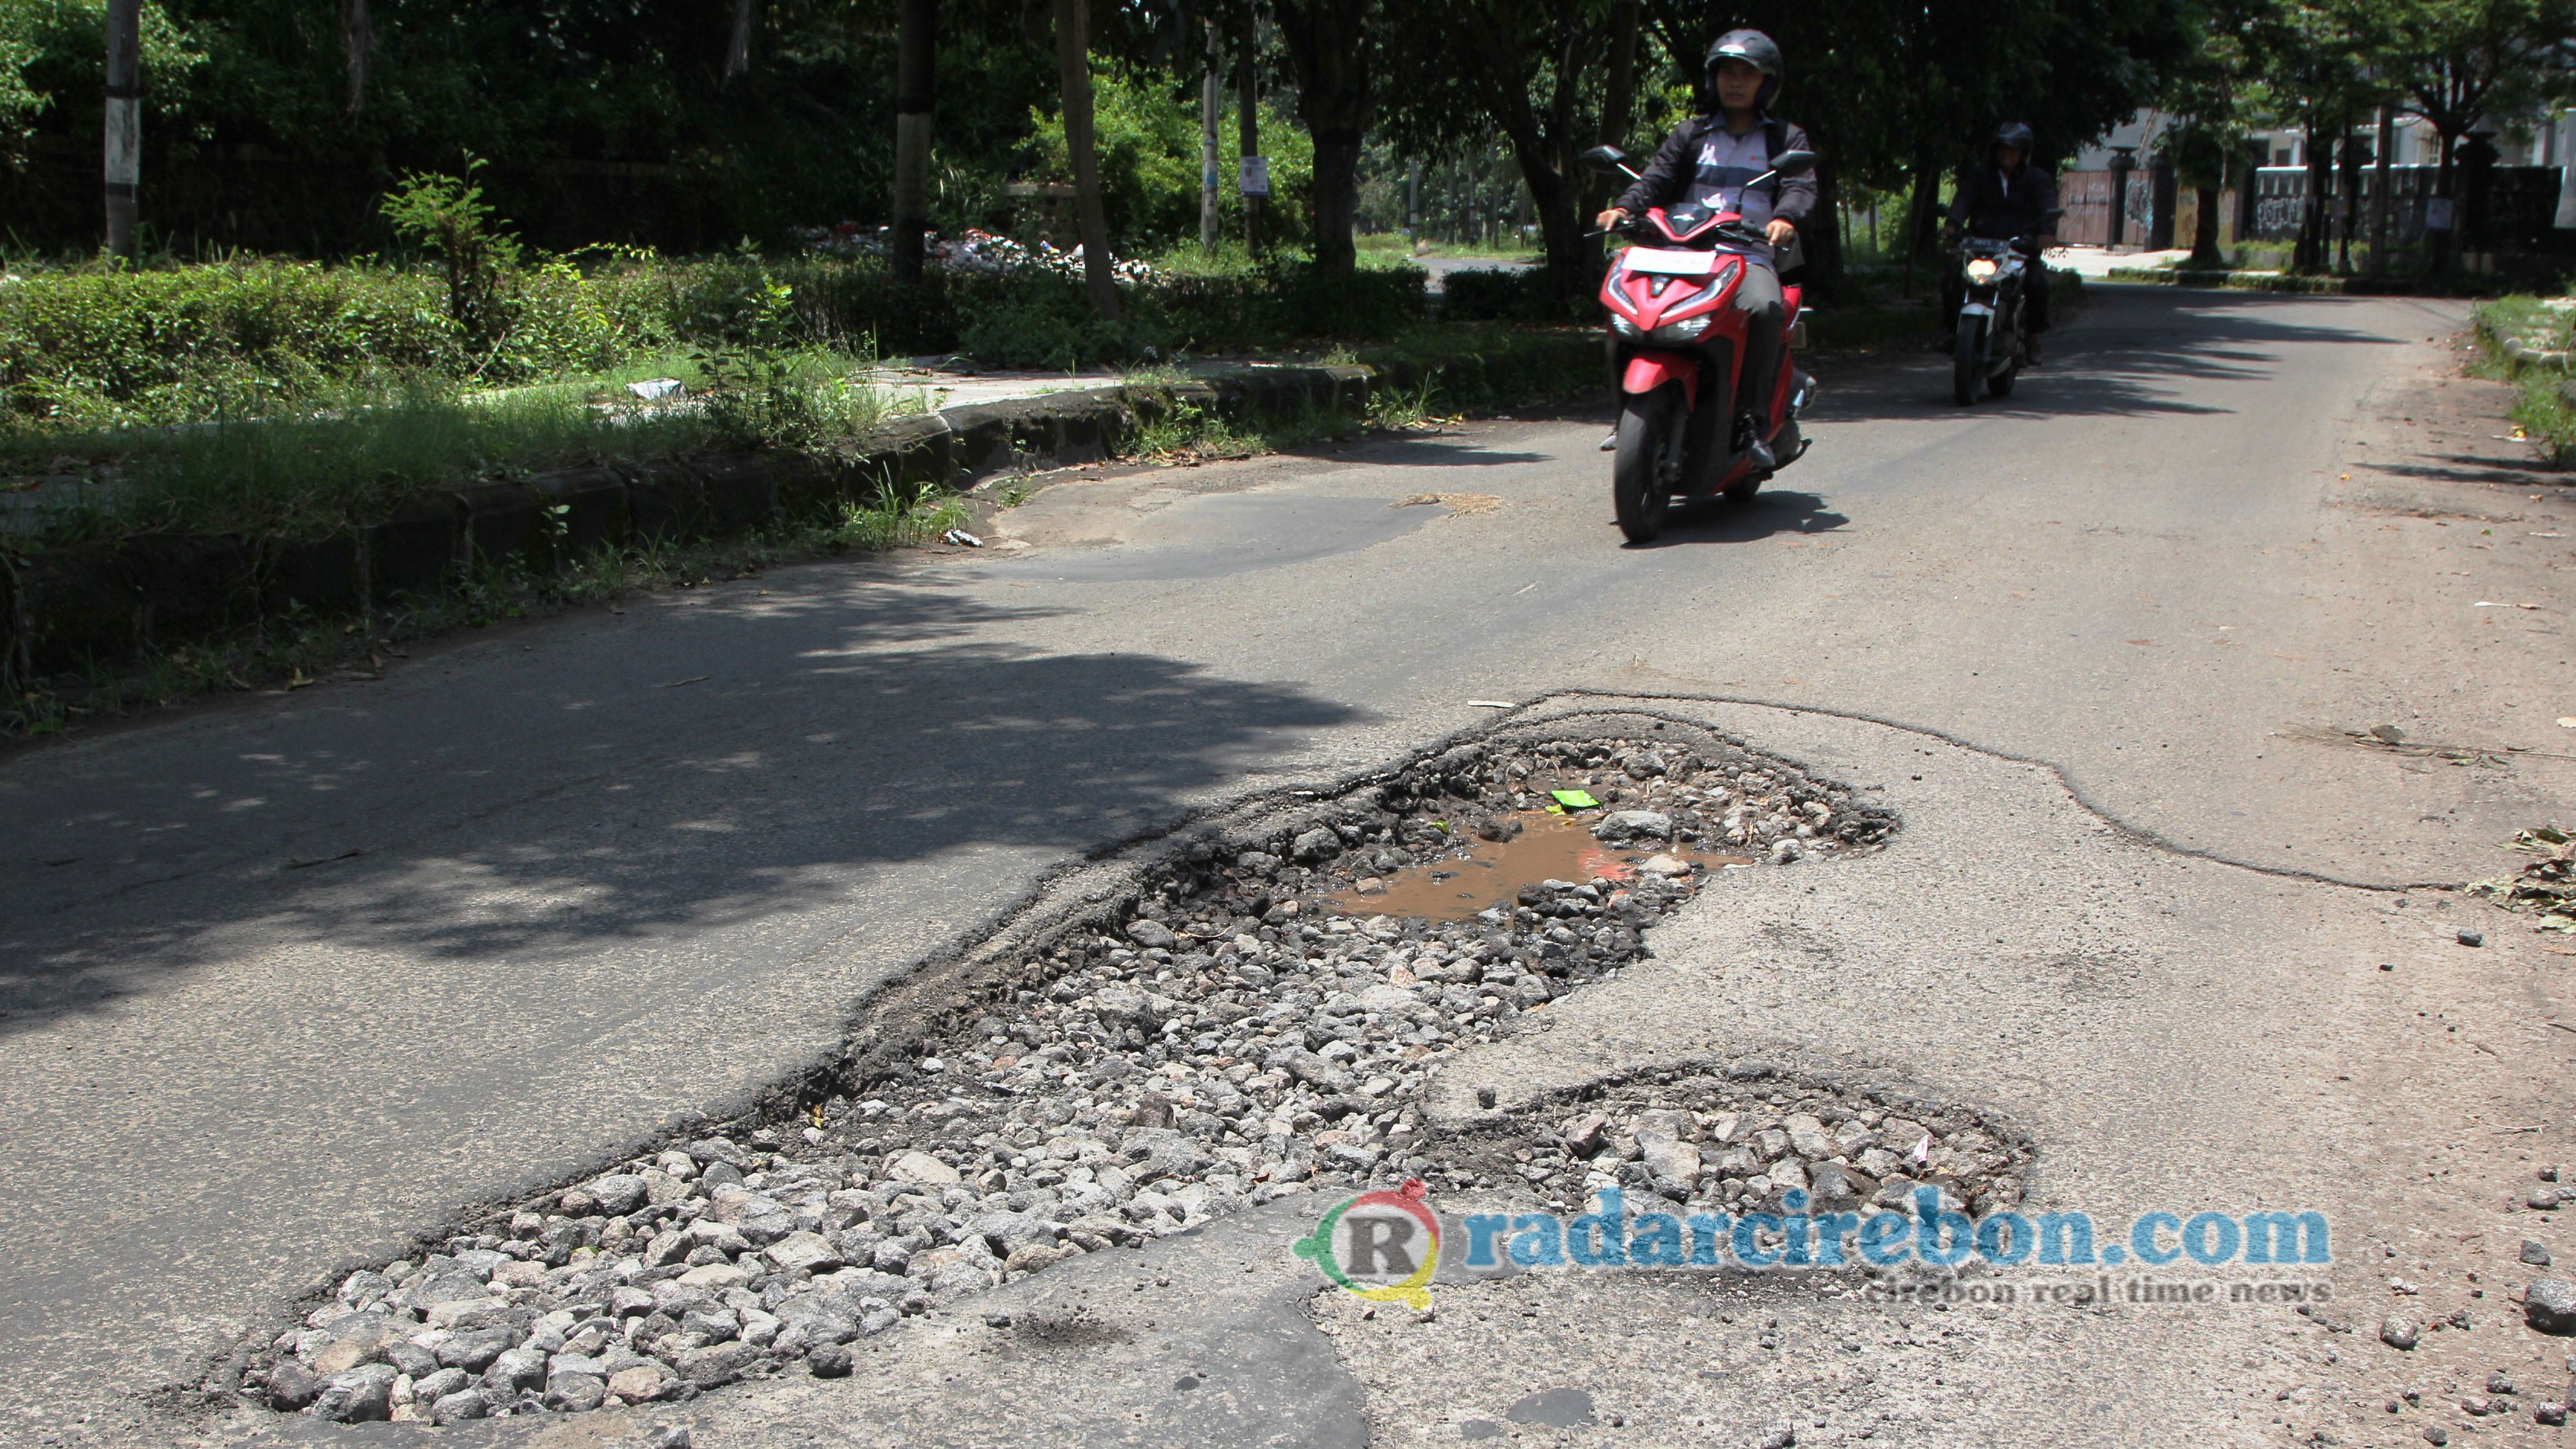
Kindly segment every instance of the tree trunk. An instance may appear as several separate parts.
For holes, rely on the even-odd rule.
[[[1237,68],[1238,137],[1240,156],[1247,159],[1260,158],[1258,48],[1258,11],[1248,6]],[[1262,253],[1264,212],[1268,196],[1247,193],[1242,196],[1247,253],[1257,259]]]
[[[1830,300],[1844,273],[1843,234],[1838,215],[1841,204],[1838,168],[1828,153],[1820,154],[1815,173],[1818,187],[1817,206],[1799,232],[1804,253],[1806,294],[1814,300]]]
[[[1913,193],[1908,217],[1906,253],[1909,259],[1937,260],[1939,253],[1938,239],[1940,227],[1939,190],[1944,169],[1937,160],[1927,154],[1917,159]]]
[[[2220,221],[2221,187],[2204,185],[2195,187],[2196,215],[2190,253],[2185,265],[2196,268],[2218,268],[2224,264],[2218,248]]]
[[[933,140],[936,85],[935,63],[939,0],[900,0],[898,19],[895,150],[889,250],[894,277],[907,284],[917,281],[923,269],[923,234],[927,226],[928,173]]]
[[[135,257],[138,220],[141,78],[139,36],[140,0],[109,0],[106,10],[104,157],[104,197],[106,248],[111,257],[129,261]]]
[[[1093,93],[1088,63],[1087,0],[1053,0],[1063,123],[1074,178],[1078,223],[1084,255],[1087,289],[1096,310],[1106,319],[1117,320],[1120,311],[1095,150]]]
[[[1581,199],[1580,184],[1551,165],[1535,129],[1512,127],[1511,143],[1541,230],[1546,272],[1552,292],[1567,299],[1581,295],[1597,280],[1593,268],[1599,249],[1586,246],[1578,208]]]
[[[750,64],[750,44],[757,0],[737,0],[721,79],[728,83],[747,72]]]
[[[2352,135],[2349,116],[2342,120],[2339,157],[2338,208],[2340,214],[2337,227],[2339,240],[2337,272],[2348,275],[2352,272],[2351,256],[2356,233],[2360,224],[2359,196],[2362,176],[2357,138]]]
[[[2331,162],[2332,147],[2323,125],[2312,120],[2306,129],[2306,184],[2301,224],[2294,250],[2292,271],[2305,274],[2319,273],[2326,268],[2328,248],[2326,200],[2332,177]]]
[[[1201,246],[1204,253],[1214,253],[1220,240],[1222,202],[1220,193],[1222,86],[1222,54],[1220,32],[1214,20],[1207,22],[1207,54],[1202,90],[1202,181]]]
[[[1636,64],[1640,38],[1639,0],[1616,0],[1611,19],[1609,69],[1605,87],[1599,142],[1623,147],[1632,126],[1636,88]]]
[[[1355,271],[1356,255],[1352,229],[1356,208],[1356,171],[1367,126],[1373,115],[1372,62],[1373,0],[1278,0],[1274,18],[1298,81],[1300,112],[1314,141],[1313,183],[1314,253],[1319,273],[1328,278],[1347,278]]]
[[[344,0],[342,20],[348,83],[347,115],[354,118],[364,114],[365,93],[374,45],[370,0]]]

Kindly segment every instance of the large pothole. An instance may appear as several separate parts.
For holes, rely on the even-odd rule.
[[[749,1375],[849,1372],[849,1341],[1073,1257],[1179,1232],[1237,1207],[1297,1192],[1410,1175],[1463,1189],[1507,1169],[1549,1191],[1656,1176],[1649,1138],[1710,1147],[1683,1195],[1781,1191],[1797,1122],[1715,1119],[1725,1087],[1685,1089],[1679,1120],[1628,1125],[1569,1160],[1565,1144],[1435,1150],[1418,1099],[1429,1069],[1646,954],[1640,931],[1732,868],[1770,868],[1878,844],[1894,817],[1793,766],[1705,732],[1637,720],[1621,739],[1518,736],[1463,745],[1410,763],[1345,796],[1295,807],[1237,835],[1189,842],[1130,894],[1035,936],[1001,968],[922,984],[945,999],[894,1003],[854,1043],[837,1077],[780,1117],[682,1143],[460,1228],[435,1251],[351,1275],[303,1321],[252,1354],[244,1395],[327,1419],[437,1422],[679,1399]],[[1838,1143],[1850,1118],[1810,1114]]]

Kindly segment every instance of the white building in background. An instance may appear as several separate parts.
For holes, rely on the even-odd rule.
[[[2516,136],[2509,127],[2495,127],[2494,142],[2501,154],[2499,166],[2564,166],[2576,160],[2576,110],[2565,110],[2531,118]],[[2107,170],[2116,148],[2128,147],[2134,160],[2144,166],[2157,137],[2167,128],[2167,118],[2156,110],[2139,111],[2097,143],[2083,147],[2064,169],[2071,171]],[[2393,126],[2392,166],[2439,165],[2440,134],[2429,122],[2401,115]],[[2308,163],[2306,132],[2286,129],[2256,132],[2250,140],[2263,146],[2267,168],[2300,168]],[[2372,115],[2354,130],[2367,164],[2376,160],[2377,119]]]
[[[2502,126],[2492,138],[2500,154],[2499,166],[2566,166],[2576,145],[2576,111],[2563,111],[2527,122],[2526,133],[2518,137]],[[2440,164],[2440,136],[2435,127],[2419,118],[2400,117],[2393,127],[2392,166]],[[2254,138],[2266,147],[2268,167],[2304,167],[2308,162],[2306,134],[2299,130],[2257,132]],[[2375,161],[2376,119],[2356,129],[2366,161]]]

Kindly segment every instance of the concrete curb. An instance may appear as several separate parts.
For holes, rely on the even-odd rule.
[[[957,407],[914,417],[822,453],[771,450],[673,459],[639,466],[577,468],[418,496],[379,521],[317,539],[188,535],[139,535],[12,554],[0,549],[0,678],[22,686],[40,674],[123,659],[281,614],[336,615],[451,588],[477,568],[515,566],[551,573],[604,546],[734,536],[841,502],[873,501],[891,484],[962,486],[1012,469],[1065,466],[1113,457],[1146,426],[1188,406],[1240,423],[1290,418],[1309,412],[1361,412],[1380,389],[1419,387],[1438,368],[1399,365],[1241,366],[1179,384],[1114,386]],[[1568,366],[1598,366],[1598,344],[1587,339],[1564,346]]]

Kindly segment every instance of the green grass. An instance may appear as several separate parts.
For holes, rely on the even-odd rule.
[[[2508,416],[2553,468],[2576,467],[2576,398],[2569,397],[2576,380],[2567,367],[2508,357],[2502,349],[2507,338],[2519,338],[2529,347],[2565,354],[2576,339],[2576,310],[2550,307],[2536,296],[2514,295],[2479,304],[2471,315],[2480,353],[2469,368],[2473,374],[2508,381],[2516,386],[2517,394]]]
[[[661,356],[607,373],[473,396],[425,380],[319,416],[251,418],[172,428],[134,428],[79,434],[0,434],[0,475],[84,475],[100,481],[83,505],[58,517],[50,531],[56,537],[145,532],[231,533],[308,538],[379,518],[402,500],[426,491],[586,463],[643,460],[724,446],[811,445],[863,433],[896,412],[919,409],[921,398],[848,383],[864,359],[814,350],[733,365]],[[694,402],[657,406],[641,405],[622,384],[659,375],[688,381]]]
[[[557,574],[515,567],[480,570],[444,593],[406,596],[354,618],[289,612],[228,632],[89,670],[38,680],[0,696],[0,740],[54,734],[76,724],[171,706],[211,693],[255,689],[292,690],[330,679],[372,677],[410,642],[633,597],[638,594],[758,576],[770,568],[855,552],[874,552],[928,541],[968,521],[964,501],[940,489],[873,506],[846,505],[827,517],[776,527],[754,536],[684,545],[656,541],[602,549]]]
[[[924,485],[908,495],[889,492],[873,504],[843,503],[835,520],[823,526],[816,534],[817,545],[830,552],[881,551],[927,543],[968,523],[969,513],[963,500],[950,493]]]
[[[1433,241],[1428,250],[1417,251],[1414,242],[1400,233],[1369,233],[1356,237],[1358,253],[1364,266],[1380,259],[1420,259],[1426,257],[1537,261],[1543,256],[1538,248],[1518,241],[1492,244]]]

